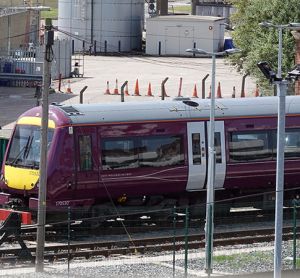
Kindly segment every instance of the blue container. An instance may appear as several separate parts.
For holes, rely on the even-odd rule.
[[[224,41],[224,50],[235,48],[233,43],[233,39],[231,38],[226,38]]]
[[[12,73],[12,63],[8,62],[5,62],[3,70],[4,73]]]

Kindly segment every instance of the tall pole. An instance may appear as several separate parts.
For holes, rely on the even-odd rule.
[[[47,178],[47,156],[48,134],[48,120],[49,108],[48,97],[50,84],[51,62],[50,55],[51,57],[51,43],[53,36],[51,29],[51,20],[46,20],[46,25],[44,53],[44,69],[43,80],[42,103],[42,112],[41,135],[41,146],[40,157],[39,182],[38,205],[37,232],[36,260],[36,272],[44,272],[44,257],[45,233],[46,211],[46,200]]]
[[[282,234],[283,212],[283,204],[284,182],[284,158],[285,136],[285,108],[286,86],[285,81],[279,81],[277,84],[278,106],[278,115],[277,138],[277,152],[276,175],[276,193],[275,216],[275,235],[274,258],[274,278],[281,278],[282,252]],[[277,71],[278,78],[281,78],[282,44],[282,26],[278,26],[279,41],[278,46],[278,73]]]
[[[208,142],[208,171],[207,194],[206,215],[205,238],[205,242],[206,264],[206,271],[209,277],[212,272],[212,266],[213,244],[213,229],[214,223],[213,225],[214,207],[214,190],[215,168],[215,149],[214,144],[215,122],[215,78],[216,60],[216,56],[213,52],[212,57],[212,75],[211,84],[210,117],[210,124]]]

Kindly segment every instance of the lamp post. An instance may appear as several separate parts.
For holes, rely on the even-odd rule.
[[[210,55],[212,58],[212,67],[211,88],[210,111],[210,124],[208,140],[208,169],[207,190],[206,213],[205,238],[206,269],[206,271],[209,277],[212,272],[212,266],[213,234],[214,202],[214,192],[215,170],[215,147],[214,143],[215,125],[215,83],[216,61],[216,56],[223,56],[227,54],[231,54],[236,53],[241,51],[238,49],[229,49],[225,51],[219,52],[208,52],[204,50],[196,48],[191,49],[187,49],[186,52],[197,54],[201,54]]]
[[[282,234],[283,212],[283,204],[284,182],[284,158],[285,136],[285,110],[286,88],[286,81],[282,80],[275,83],[277,84],[278,106],[278,115],[277,138],[277,160],[276,167],[276,194],[275,217],[275,236],[274,259],[274,278],[281,278],[281,267],[282,261],[281,257],[282,251]],[[292,23],[281,25],[276,25],[269,22],[261,22],[259,25],[266,28],[274,28],[278,30],[278,64],[277,77],[279,80],[282,79],[282,33],[283,29],[300,29],[300,23]]]

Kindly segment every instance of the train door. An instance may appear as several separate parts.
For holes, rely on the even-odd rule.
[[[216,156],[215,173],[215,180],[214,187],[215,189],[222,188],[223,188],[225,178],[226,170],[226,165],[225,144],[224,123],[223,121],[215,121],[215,142],[214,140]],[[208,121],[207,126],[208,124],[208,131],[210,125]]]
[[[76,197],[81,198],[87,198],[91,196],[94,196],[92,192],[97,188],[98,183],[99,179],[98,166],[99,165],[97,155],[97,135],[95,127],[78,127],[75,131],[75,136],[76,156],[75,160],[76,170]]]
[[[196,191],[204,189],[205,184],[207,169],[207,158],[206,145],[205,126],[204,122],[191,122],[187,124],[188,148],[188,165],[189,163],[188,181],[186,191]]]

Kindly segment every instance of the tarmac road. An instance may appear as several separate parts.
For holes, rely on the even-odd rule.
[[[58,92],[58,81],[53,82],[56,93],[49,95],[49,103],[54,102],[61,102],[69,104],[79,103],[79,92],[85,86],[89,86],[84,94],[84,103],[111,102],[115,102],[120,101],[120,95],[105,95],[108,80],[110,92],[113,93],[116,83],[116,79],[118,79],[118,91],[126,79],[128,82],[128,86],[129,94],[133,95],[136,84],[138,78],[140,96],[127,96],[124,101],[147,101],[151,100],[160,101],[161,89],[161,82],[167,77],[169,78],[166,84],[166,92],[168,96],[173,97],[178,96],[179,90],[179,81],[182,76],[182,86],[181,95],[190,97],[195,93],[194,88],[196,84],[197,96],[201,97],[201,88],[202,80],[206,74],[211,74],[211,58],[195,58],[165,57],[133,56],[116,57],[114,56],[85,56],[81,64],[80,70],[84,70],[84,78],[69,78],[72,94],[67,94],[68,83],[68,79],[64,79],[61,89],[62,93]],[[36,106],[35,88],[18,88],[0,87],[0,125],[3,130],[11,130],[16,119],[25,111],[32,107]],[[235,86],[237,98],[241,90],[242,76],[229,66],[225,64],[223,58],[217,59],[216,74],[216,90],[219,81],[221,86],[222,97],[231,97],[234,85]],[[247,76],[245,90],[248,96],[252,96],[255,88],[255,82]],[[206,97],[208,94],[211,81],[211,75],[206,79]],[[154,97],[145,96],[148,92],[149,81],[151,84],[151,91]]]

